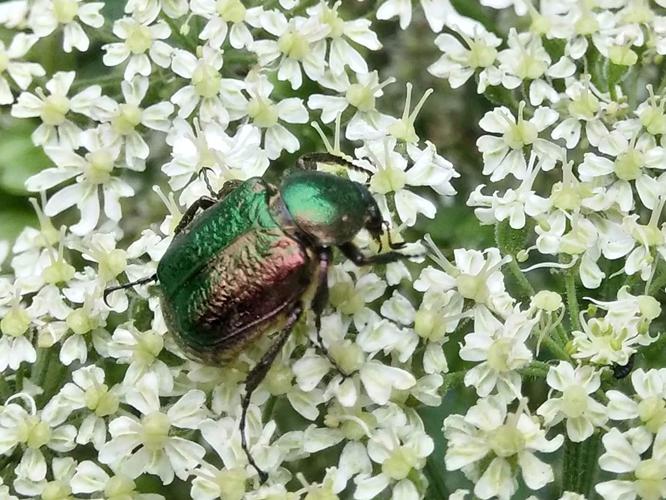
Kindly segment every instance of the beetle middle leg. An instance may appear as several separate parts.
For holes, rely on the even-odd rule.
[[[319,282],[313,299],[311,305],[313,311],[315,315],[315,325],[317,346],[335,368],[343,377],[347,376],[340,368],[334,359],[330,355],[327,349],[324,345],[321,335],[321,316],[325,307],[328,302],[329,291],[328,284],[328,268],[332,260],[332,250],[327,247],[321,247],[317,249],[319,262]]]
[[[262,483],[266,481],[268,476],[264,471],[259,468],[251,454],[248,447],[245,432],[247,412],[250,402],[251,396],[254,391],[266,376],[273,362],[284,345],[290,334],[293,327],[301,317],[303,310],[302,306],[299,302],[291,311],[284,327],[277,335],[273,343],[259,361],[249,373],[245,381],[245,393],[242,400],[241,417],[239,427],[241,435],[241,439],[242,447],[250,464],[254,467],[257,472]]]

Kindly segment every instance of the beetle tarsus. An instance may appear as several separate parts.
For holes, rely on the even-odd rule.
[[[259,468],[251,454],[248,447],[245,432],[247,412],[250,402],[252,393],[266,376],[274,360],[284,345],[289,336],[294,325],[299,319],[303,310],[301,305],[297,304],[291,312],[283,329],[279,332],[274,341],[258,363],[254,367],[247,376],[245,383],[245,393],[242,401],[241,418],[239,426],[242,447],[250,464],[254,467],[257,472],[262,483],[266,481],[268,476],[264,471]]]
[[[316,170],[317,166],[317,163],[332,163],[343,166],[351,170],[361,172],[369,176],[373,176],[374,172],[337,155],[329,153],[311,153],[303,155],[297,160],[297,164],[300,169],[307,170]]]
[[[621,379],[626,377],[632,370],[634,365],[635,357],[635,353],[630,356],[628,361],[625,365],[621,365],[617,364],[612,365],[613,374],[616,379]]]
[[[191,223],[196,216],[196,214],[200,209],[204,210],[215,204],[218,200],[212,197],[206,196],[202,196],[202,197],[194,201],[190,207],[184,212],[178,224],[174,230],[174,234],[177,235]]]
[[[152,274],[154,275],[121,285],[118,285],[106,288],[103,293],[103,299],[105,303],[108,307],[111,307],[108,302],[108,295],[112,292],[133,287],[133,286],[146,284],[157,280],[157,274]]]
[[[352,261],[355,265],[360,266],[379,264],[386,264],[398,261],[412,256],[393,251],[369,256],[364,255],[360,249],[351,242],[340,244],[339,248],[346,257]]]

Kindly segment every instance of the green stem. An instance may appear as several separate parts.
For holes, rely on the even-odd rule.
[[[466,371],[460,370],[462,371],[451,372],[444,375],[444,381],[439,391],[440,395],[445,395],[448,391],[457,387],[463,384]]]
[[[427,460],[424,472],[428,480],[428,498],[435,500],[445,500],[449,497],[441,471],[442,467],[435,464],[432,460]]]
[[[582,470],[579,476],[578,491],[589,498],[590,493],[597,468],[600,439],[600,433],[595,433],[581,444],[580,456],[579,461],[579,466]]]
[[[32,382],[36,385],[43,389],[43,385],[46,378],[46,375],[51,358],[53,349],[49,348],[37,348],[37,361],[33,364],[30,376]],[[17,392],[19,389],[17,386]]]
[[[518,371],[523,377],[544,378],[546,377],[550,368],[550,365],[544,362],[540,361],[533,361],[528,365]]]
[[[559,324],[556,328],[556,332],[559,339],[559,342],[565,349],[570,339],[569,335],[566,332],[563,325]]]
[[[534,296],[535,292],[533,287],[523,272],[520,268],[514,256],[512,260],[508,265],[510,271],[515,279],[523,294],[526,298],[530,298]]]
[[[191,39],[184,35],[180,31],[180,26],[176,25],[176,21],[165,15],[163,15],[162,18],[169,26],[171,30],[172,34],[184,47],[193,52],[196,52],[197,42]]]
[[[60,362],[58,352],[54,347],[49,348],[51,361],[46,372],[47,374],[43,387],[44,392],[40,396],[42,404],[46,404],[58,391],[62,386],[65,379],[65,374],[69,368]]]
[[[579,317],[580,310],[576,290],[576,270],[570,270],[564,275],[567,304],[571,325],[573,330],[581,330],[581,327]]]
[[[551,337],[545,336],[542,341],[546,348],[555,356],[559,359],[567,361],[571,360],[570,356],[562,346]]]
[[[122,79],[122,74],[113,72],[115,73],[107,74],[101,76],[81,79],[77,79],[73,82],[72,87],[73,90],[77,90],[93,85],[98,85],[102,87],[106,87],[115,84],[119,86]]]

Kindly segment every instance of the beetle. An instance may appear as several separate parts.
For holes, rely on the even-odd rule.
[[[286,175],[278,187],[257,176],[244,181],[228,181],[216,196],[202,196],[188,208],[174,231],[174,238],[159,263],[155,275],[133,282],[106,288],[104,297],[117,290],[158,281],[162,310],[168,328],[188,357],[209,365],[219,365],[234,359],[242,350],[262,336],[275,332],[270,346],[246,377],[241,412],[240,429],[242,446],[250,464],[256,469],[262,482],[268,477],[256,464],[248,449],[245,433],[246,416],[252,393],[263,380],[294,326],[309,307],[314,313],[318,347],[337,367],[324,348],[320,335],[320,317],[328,299],[327,269],[331,263],[334,246],[357,266],[389,263],[408,256],[396,251],[405,245],[388,240],[390,251],[367,257],[351,240],[364,228],[381,244],[381,237],[387,225],[375,200],[365,185],[333,174],[316,170],[318,163],[333,163],[371,175],[369,170],[327,152],[303,155],[296,163],[299,168]]]

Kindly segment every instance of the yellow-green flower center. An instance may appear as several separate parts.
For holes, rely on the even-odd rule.
[[[69,500],[73,498],[71,495],[71,489],[69,486],[58,480],[56,480],[47,483],[42,491],[41,496],[41,500]]]
[[[91,316],[86,308],[83,307],[75,309],[69,313],[66,319],[66,323],[70,330],[76,334],[81,335],[85,334],[92,330],[98,326],[98,322]]]
[[[45,282],[55,285],[59,283],[63,283],[67,282],[73,278],[75,273],[75,268],[63,259],[58,259],[43,270],[43,275]]]
[[[587,408],[587,394],[584,388],[578,385],[572,385],[565,389],[562,396],[562,411],[570,418],[581,417]]]
[[[54,15],[59,24],[67,24],[73,21],[78,13],[78,2],[75,0],[53,0],[53,9]]]
[[[367,86],[362,85],[358,83],[353,83],[346,92],[346,100],[360,111],[365,112],[371,111],[375,109],[375,98],[373,89]]]
[[[86,176],[89,182],[93,184],[102,184],[106,182],[110,179],[110,174],[114,167],[114,157],[108,149],[101,149],[88,153],[85,157],[87,161]]]
[[[147,26],[137,23],[128,28],[126,44],[130,51],[134,54],[143,54],[151,47],[153,40],[151,32]]]
[[[217,473],[216,478],[216,483],[220,492],[220,498],[227,500],[241,500],[245,497],[247,476],[243,468],[234,468],[230,469],[224,469]]]
[[[159,412],[154,412],[143,417],[142,420],[143,427],[142,440],[148,450],[155,451],[162,449],[165,442],[168,438],[170,427],[170,423],[166,414]]]
[[[642,167],[644,164],[644,155],[639,151],[635,149],[629,149],[629,150],[619,155],[616,159],[614,165],[614,170],[618,178],[625,180],[634,180],[638,178],[641,172]]]
[[[216,6],[219,16],[225,21],[229,23],[239,23],[245,19],[246,9],[240,0],[218,0]]]
[[[473,68],[485,68],[491,66],[495,60],[497,55],[497,50],[481,41],[472,41],[470,43],[468,57],[468,65]]]
[[[25,309],[21,306],[14,306],[6,312],[0,323],[0,330],[5,335],[15,337],[22,336],[29,328],[31,321],[30,317]]]
[[[491,432],[488,437],[488,441],[491,448],[496,455],[500,457],[509,457],[515,455],[520,452],[525,448],[525,439],[523,435],[514,425],[504,424]]]
[[[110,478],[106,483],[104,490],[104,497],[108,500],[129,500],[135,498],[133,494],[135,490],[136,484],[131,478],[122,475],[118,475]]]
[[[507,338],[499,338],[493,342],[488,351],[487,360],[488,358],[488,364],[490,368],[498,372],[505,372],[511,369],[507,363],[512,350],[513,345],[511,340]]]
[[[382,464],[382,472],[391,478],[398,481],[406,478],[412,469],[417,464],[418,458],[413,449],[403,446],[393,451],[389,457]]]
[[[66,119],[66,115],[70,108],[70,101],[65,95],[49,95],[44,101],[40,115],[42,122],[47,125],[54,126],[61,125]]]
[[[121,135],[127,135],[131,133],[141,121],[142,111],[138,106],[131,104],[124,103],[119,106],[119,111],[113,118],[111,123],[115,132]]]
[[[192,79],[192,83],[197,94],[205,98],[211,98],[216,96],[220,92],[221,76],[218,70],[209,64],[204,63],[200,63],[193,72]]]
[[[297,32],[288,31],[278,38],[278,47],[281,52],[289,57],[301,61],[310,54],[310,44],[307,39]]]
[[[276,106],[271,102],[267,100],[259,98],[253,98],[249,101],[248,108],[248,114],[256,126],[263,128],[269,128],[275,126],[278,122],[278,112]]]

